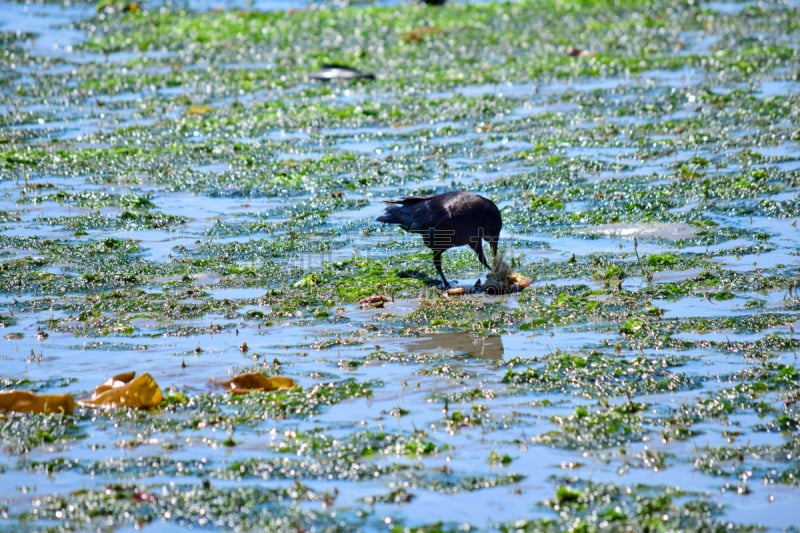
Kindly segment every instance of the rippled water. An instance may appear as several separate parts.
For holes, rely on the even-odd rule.
[[[706,132],[721,139],[687,149],[669,147],[659,154],[657,142],[677,138],[681,132],[652,136],[647,147],[626,135],[626,128],[694,117],[707,105],[708,73],[699,66],[594,77],[441,87],[425,96],[430,99],[489,98],[508,101],[507,108],[489,118],[497,134],[473,116],[462,120],[419,116],[416,122],[271,130],[254,139],[243,133],[232,141],[266,146],[280,162],[312,161],[347,152],[379,166],[391,158],[417,158],[421,163],[396,180],[342,192],[342,199],[366,202],[344,208],[334,207],[313,231],[320,250],[292,249],[273,260],[233,259],[240,266],[257,265],[270,283],[289,268],[304,274],[356,257],[381,260],[421,247],[417,239],[373,224],[384,199],[425,190],[476,189],[494,197],[507,217],[503,243],[535,282],[523,296],[485,297],[507,313],[524,308],[526,316],[508,328],[476,334],[472,329],[421,327],[414,331],[383,323],[386,312],[398,323],[441,295],[431,283],[416,294],[400,294],[383,309],[362,309],[356,302],[338,302],[330,309],[344,320],[287,315],[267,323],[247,318],[249,312],[271,313],[264,287],[232,282],[215,269],[192,274],[177,305],[232,301],[239,304],[233,314],[220,311],[166,323],[145,312],[129,321],[133,331],[112,328],[118,318],[98,304],[96,312],[108,315],[111,332],[84,334],[81,320],[61,305],[88,296],[82,292],[52,293],[1,288],[0,315],[14,317],[0,351],[0,378],[43,384],[56,377],[70,380],[69,391],[86,393],[111,376],[131,369],[152,374],[163,388],[199,395],[213,390],[209,382],[280,359],[281,370],[307,389],[327,379],[383,382],[369,397],[352,398],[308,417],[272,420],[236,433],[237,447],[220,446],[227,428],[208,428],[189,436],[156,432],[129,448],[123,443],[138,436],[85,418],[79,423],[87,438],[76,442],[46,444],[18,454],[9,445],[0,451],[0,527],[12,531],[43,496],[106,487],[119,479],[153,486],[174,484],[174,477],[159,472],[88,475],[76,469],[49,474],[24,468],[25,463],[67,457],[79,463],[156,456],[209,463],[209,470],[269,455],[288,433],[322,430],[341,441],[360,431],[379,430],[409,435],[425,428],[445,449],[431,456],[397,461],[418,464],[433,477],[447,471],[490,477],[514,471],[525,477],[519,482],[476,490],[447,491],[410,483],[400,473],[359,482],[296,478],[320,493],[337,491],[334,512],[368,508],[377,518],[357,525],[376,530],[392,521],[413,526],[441,522],[488,528],[523,518],[553,517],[540,503],[553,498],[555,480],[568,475],[599,483],[679,487],[723,506],[722,520],[779,530],[797,526],[798,483],[749,480],[750,495],[736,494],[736,476],[713,476],[694,465],[698,450],[742,443],[777,447],[797,441],[796,391],[771,392],[764,400],[796,423],[783,431],[757,429],[772,419],[746,409],[696,423],[697,437],[661,441],[661,413],[695,405],[746,380],[738,375],[762,364],[724,344],[753,345],[772,336],[789,341],[766,354],[764,361],[797,369],[797,284],[770,290],[744,290],[704,286],[676,297],[656,293],[649,303],[663,320],[681,323],[665,348],[636,348],[621,324],[598,317],[524,329],[519,324],[536,318],[531,300],[539,298],[542,311],[560,295],[592,289],[594,302],[624,306],[592,260],[635,263],[634,251],[644,257],[672,254],[709,262],[630,274],[619,280],[618,290],[633,293],[698,279],[713,266],[728,274],[797,277],[800,268],[798,215],[776,217],[755,210],[759,201],[797,202],[800,153],[793,116],[764,127],[783,139],[759,145],[760,123],[745,131]],[[18,174],[0,181],[3,237],[91,243],[110,237],[137,242],[142,260],[165,266],[202,255],[204,246],[291,238],[293,214],[284,210],[330,192],[311,182],[303,193],[251,195],[238,180],[206,189],[163,185],[159,167],[133,177],[120,168],[118,180],[102,180],[92,167],[87,172]],[[38,147],[103,147],[114,132],[138,126],[158,128],[186,112],[170,101],[179,96],[222,107],[233,101],[222,88],[155,87],[141,91],[11,102],[14,86],[30,86],[84,64],[123,65],[146,54],[156,59],[161,52],[97,54],[77,49],[87,36],[78,24],[94,15],[95,5],[0,2],[3,33],[33,59],[27,64],[1,66],[15,78],[3,84],[2,113],[29,118],[3,122],[4,144]],[[535,438],[559,429],[558,418],[571,416],[579,406],[625,403],[625,397],[604,398],[576,392],[514,389],[500,380],[514,357],[541,366],[563,354],[612,353],[617,343],[624,358],[673,356],[685,358],[675,371],[700,380],[701,386],[634,395],[647,407],[642,417],[655,420],[645,437],[605,451],[542,444]],[[693,158],[706,159],[715,176],[743,175],[757,167],[785,174],[787,184],[779,190],[713,202],[696,195],[679,198],[664,220],[592,221],[600,201],[612,197],[615,182],[631,188],[617,192],[621,199],[675,182],[674,169],[692,164]],[[59,191],[148,195],[156,211],[184,218],[168,228],[76,228],[63,221],[89,214],[114,220],[127,208],[82,206],[53,199],[30,201],[28,196]],[[565,179],[596,188],[594,196],[570,198],[570,186],[496,185],[508,177],[544,174],[554,167],[519,155],[535,149],[537,140],[548,142],[551,155],[576,163]],[[797,67],[712,87],[716,95],[747,88],[759,100],[798,94]],[[305,104],[339,106],[402,101],[402,92],[380,93],[361,85],[312,96]],[[532,227],[522,214],[531,197],[551,195],[562,201],[576,228],[563,221]],[[39,276],[82,276],[81,264],[45,261],[38,250],[21,246],[0,250],[0,262],[43,259]],[[276,0],[210,2],[192,0],[185,5],[192,10],[284,10],[290,5]],[[442,420],[458,408],[466,413],[481,402],[490,405],[492,419],[484,426],[451,430]],[[206,176],[250,175],[223,155],[213,154],[191,166],[191,172]],[[247,113],[263,101],[293,98],[309,86],[261,90],[235,97]],[[470,287],[484,272],[468,253],[447,252],[460,285]],[[187,282],[180,273],[151,278],[137,287],[148,293],[172,295]],[[685,35],[680,55],[715,53],[716,35]],[[368,498],[402,488],[415,494],[410,503],[366,505]],[[784,317],[773,326],[737,331],[738,320],[770,313]],[[679,92],[679,102],[662,113],[618,112],[655,103]],[[727,15],[757,6],[755,2],[711,2],[704,8]],[[270,222],[246,234],[215,234],[221,224],[255,224]],[[637,456],[654,450],[668,457],[662,468],[636,464]],[[369,358],[380,351],[422,358],[401,365]],[[697,240],[712,223],[731,232],[715,241]],[[164,113],[155,117],[141,111],[153,99],[164,99]],[[477,388],[486,396],[458,402],[442,400]],[[197,130],[174,142],[203,143],[210,133]],[[229,69],[265,70],[270,64],[244,60]],[[547,120],[563,120],[564,131],[546,139]],[[487,462],[490,451],[513,459],[508,467]],[[567,142],[566,133],[587,131],[586,144]],[[576,258],[584,270],[551,270]],[[610,132],[605,143],[588,137],[601,126]],[[744,159],[748,148],[764,157],[760,166]],[[166,531],[183,527],[167,520],[151,527]],[[797,472],[797,459],[781,462],[778,468]],[[214,487],[247,484],[214,478]],[[275,479],[263,483],[290,488],[292,481]],[[54,320],[60,323],[43,338],[39,332]],[[108,524],[109,529],[134,529],[130,524]],[[323,506],[317,501],[301,503],[317,511]],[[40,392],[64,392],[55,383]],[[797,34],[782,37],[796,48]],[[402,417],[390,414],[399,407],[410,413]],[[375,463],[391,463],[394,458],[376,457]]]

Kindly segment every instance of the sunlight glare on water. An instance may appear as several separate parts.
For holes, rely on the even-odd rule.
[[[168,399],[152,411],[78,409],[73,417],[1,414],[0,530],[75,527],[118,531],[208,529],[280,530],[493,529],[647,529],[795,528],[800,247],[797,130],[797,32],[790,32],[798,2],[654,3],[670,14],[632,11],[623,3],[598,13],[590,3],[536,3],[537,14],[515,10],[525,3],[380,1],[193,0],[98,7],[93,3],[0,2],[4,50],[0,168],[1,388],[87,397],[99,383],[129,370],[153,375]],[[430,252],[419,236],[376,222],[389,198],[470,189],[494,200],[504,216],[500,244],[515,271],[534,280],[523,292],[503,296],[442,294]],[[300,389],[233,396],[218,384],[244,372],[292,378]],[[469,293],[488,273],[467,247],[442,255],[448,279]],[[376,80],[315,82],[308,74],[330,62],[346,62],[375,73]]]

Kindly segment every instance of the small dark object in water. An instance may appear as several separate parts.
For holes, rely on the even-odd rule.
[[[594,56],[595,52],[591,50],[587,50],[576,47],[571,47],[566,50],[566,54],[572,57],[587,57]]]
[[[309,75],[310,78],[321,81],[329,81],[337,79],[345,80],[362,79],[375,79],[374,74],[360,71],[351,67],[339,64],[323,64],[319,70]]]
[[[386,303],[392,301],[391,298],[384,295],[374,294],[363,298],[358,302],[362,309],[377,308],[383,308]]]
[[[475,251],[480,261],[487,269],[491,269],[484,255],[482,239],[489,243],[493,255],[497,256],[497,248],[502,224],[500,212],[492,201],[481,196],[467,192],[447,192],[438,195],[416,196],[405,197],[398,200],[389,200],[385,214],[376,219],[380,222],[400,225],[404,230],[422,235],[424,244],[434,252],[433,259],[435,267],[441,278],[445,289],[450,286],[442,271],[441,258],[444,251],[453,247],[468,245]]]

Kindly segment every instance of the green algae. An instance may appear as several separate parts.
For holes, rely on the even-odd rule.
[[[403,329],[408,332],[415,331],[423,333],[429,333],[435,331],[445,331],[452,328],[480,335],[502,333],[507,326],[513,325],[516,321],[501,301],[491,301],[481,297],[465,297],[452,300],[441,299],[437,300],[422,300],[417,308],[403,319]]]
[[[191,485],[174,485],[152,486],[114,484],[102,490],[83,490],[72,493],[69,500],[59,497],[46,497],[37,508],[21,517],[24,523],[67,519],[70,523],[84,528],[99,527],[110,519],[118,524],[136,527],[165,522],[186,527],[211,527],[224,528],[235,527],[277,530],[315,526],[331,531],[343,531],[336,518],[323,511],[314,511],[299,504],[322,501],[324,496],[299,483],[287,488],[241,487],[234,490],[205,482]]]
[[[499,529],[504,532],[517,531],[592,531],[604,528],[646,530],[692,530],[697,529],[713,531],[731,530],[742,531],[757,531],[761,528],[728,523],[719,517],[721,510],[718,506],[703,499],[702,495],[687,493],[682,490],[668,487],[627,486],[584,481],[573,478],[560,478],[552,481],[558,484],[554,496],[540,504],[557,512],[557,517],[534,520],[523,520],[501,525]]]
[[[36,448],[44,446],[63,446],[88,438],[87,427],[76,418],[59,415],[36,415],[24,413],[4,413],[0,421],[0,434],[2,438],[1,443],[3,451],[14,455],[24,455]]]
[[[679,357],[637,357],[631,360],[605,356],[597,352],[584,355],[557,354],[542,361],[509,360],[506,364],[509,368],[503,376],[502,382],[517,386],[524,390],[539,392],[572,392],[590,398],[605,398],[689,389],[699,387],[701,383],[697,378],[672,370],[686,363]],[[513,368],[527,366],[524,370],[517,371]]]
[[[156,412],[81,414],[73,418],[10,415],[2,419],[3,475],[76,476],[82,490],[32,488],[39,505],[0,503],[0,528],[139,527],[157,523],[208,528],[346,530],[387,528],[382,506],[390,506],[395,530],[451,530],[487,526],[510,530],[748,530],[754,527],[726,520],[718,489],[757,492],[756,480],[796,487],[796,359],[797,272],[789,227],[798,215],[796,153],[798,96],[791,88],[797,77],[796,14],[778,2],[744,6],[743,13],[662,2],[527,2],[341,7],[270,13],[238,9],[202,12],[174,9],[98,10],[95,19],[76,24],[87,36],[81,61],[32,57],[23,50],[30,33],[4,34],[3,59],[25,66],[25,74],[6,67],[0,179],[8,207],[0,213],[0,282],[10,346],[39,342],[25,363],[63,372],[51,352],[146,361],[167,353],[188,375],[226,355],[212,340],[229,337],[236,365],[287,372],[305,383],[299,390],[235,397],[178,387]],[[505,247],[523,256],[514,266],[537,282],[519,296],[444,298],[437,289],[431,258],[418,239],[373,223],[379,198],[470,187],[503,204]],[[529,456],[548,447],[604,473],[648,471],[647,484],[610,485],[560,476],[536,509],[508,506],[501,518],[466,525],[418,517],[430,491],[452,495],[495,488],[527,497],[558,464],[530,464]],[[439,332],[507,342],[501,361],[484,361],[468,350],[404,351],[399,345]],[[591,233],[600,225],[685,224],[696,231],[676,240]],[[316,85],[306,77],[324,62],[344,62],[375,73],[377,80]],[[661,485],[661,471],[690,465],[708,492],[690,494]],[[483,273],[469,250],[445,254],[445,270],[467,285]],[[3,374],[4,387],[61,391],[78,378],[34,381]],[[72,137],[69,112],[98,122]],[[359,309],[359,299],[377,294],[388,296],[383,308]],[[338,496],[357,486],[364,498],[342,505]],[[11,366],[21,355],[11,347],[0,355]],[[73,458],[85,446],[102,458]],[[751,434],[776,444],[745,445]],[[302,337],[273,341],[294,328]],[[375,401],[377,412],[358,409]],[[658,441],[664,450],[641,449]]]
[[[746,443],[742,443],[718,447],[706,447],[703,455],[696,458],[694,465],[698,470],[715,476],[739,480],[766,483],[776,483],[797,486],[799,482],[798,477],[798,469],[792,458],[796,457],[798,443],[796,437],[791,440],[779,445],[754,445]],[[735,436],[730,440],[738,440]]]
[[[379,456],[394,456],[410,458],[416,458],[440,453],[447,450],[447,446],[437,444],[423,431],[419,430],[409,435],[395,434],[387,432],[366,431],[350,434],[347,441],[342,442],[338,439],[329,437],[323,433],[307,434],[294,434],[287,436],[275,447],[275,451],[281,453],[300,456],[315,457],[320,459],[337,456],[347,458],[351,461]]]
[[[110,206],[133,210],[145,210],[155,207],[149,195],[140,195],[133,193],[120,195],[97,191],[69,192],[60,190],[48,194],[32,196],[28,194],[21,199],[19,203],[28,202],[36,204],[47,202],[55,202],[59,204],[68,204],[91,209],[97,209]],[[40,184],[39,188],[53,189],[55,186],[48,184]],[[25,194],[25,188],[20,193]]]
[[[115,217],[109,217],[99,213],[94,213],[78,216],[68,216],[45,218],[37,221],[57,226],[62,226],[79,234],[84,234],[90,230],[123,231],[123,230],[132,231],[148,229],[172,229],[186,222],[187,218],[168,214],[147,212],[143,213],[129,210],[124,210]]]
[[[558,426],[558,429],[543,433],[532,439],[537,443],[569,449],[591,450],[614,447],[640,441],[646,433],[643,424],[643,419],[639,413],[646,405],[623,404],[605,409],[591,410],[581,405],[569,416],[553,416],[552,421]]]

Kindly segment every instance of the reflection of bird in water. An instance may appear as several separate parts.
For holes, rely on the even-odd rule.
[[[468,354],[474,357],[489,360],[502,360],[504,353],[504,348],[501,335],[493,335],[481,338],[473,338],[469,333],[459,332],[450,332],[446,333],[432,334],[430,336],[416,340],[405,345],[407,352],[449,351]]]
[[[444,289],[450,286],[442,271],[441,258],[444,251],[453,247],[468,245],[475,251],[480,261],[487,269],[492,269],[484,256],[483,239],[489,243],[493,255],[496,256],[499,237],[502,225],[501,215],[496,205],[490,200],[470,192],[447,192],[436,195],[404,197],[398,200],[388,200],[385,214],[376,219],[380,222],[400,225],[404,230],[422,235],[424,244],[434,252],[433,259],[435,267],[443,282]]]

